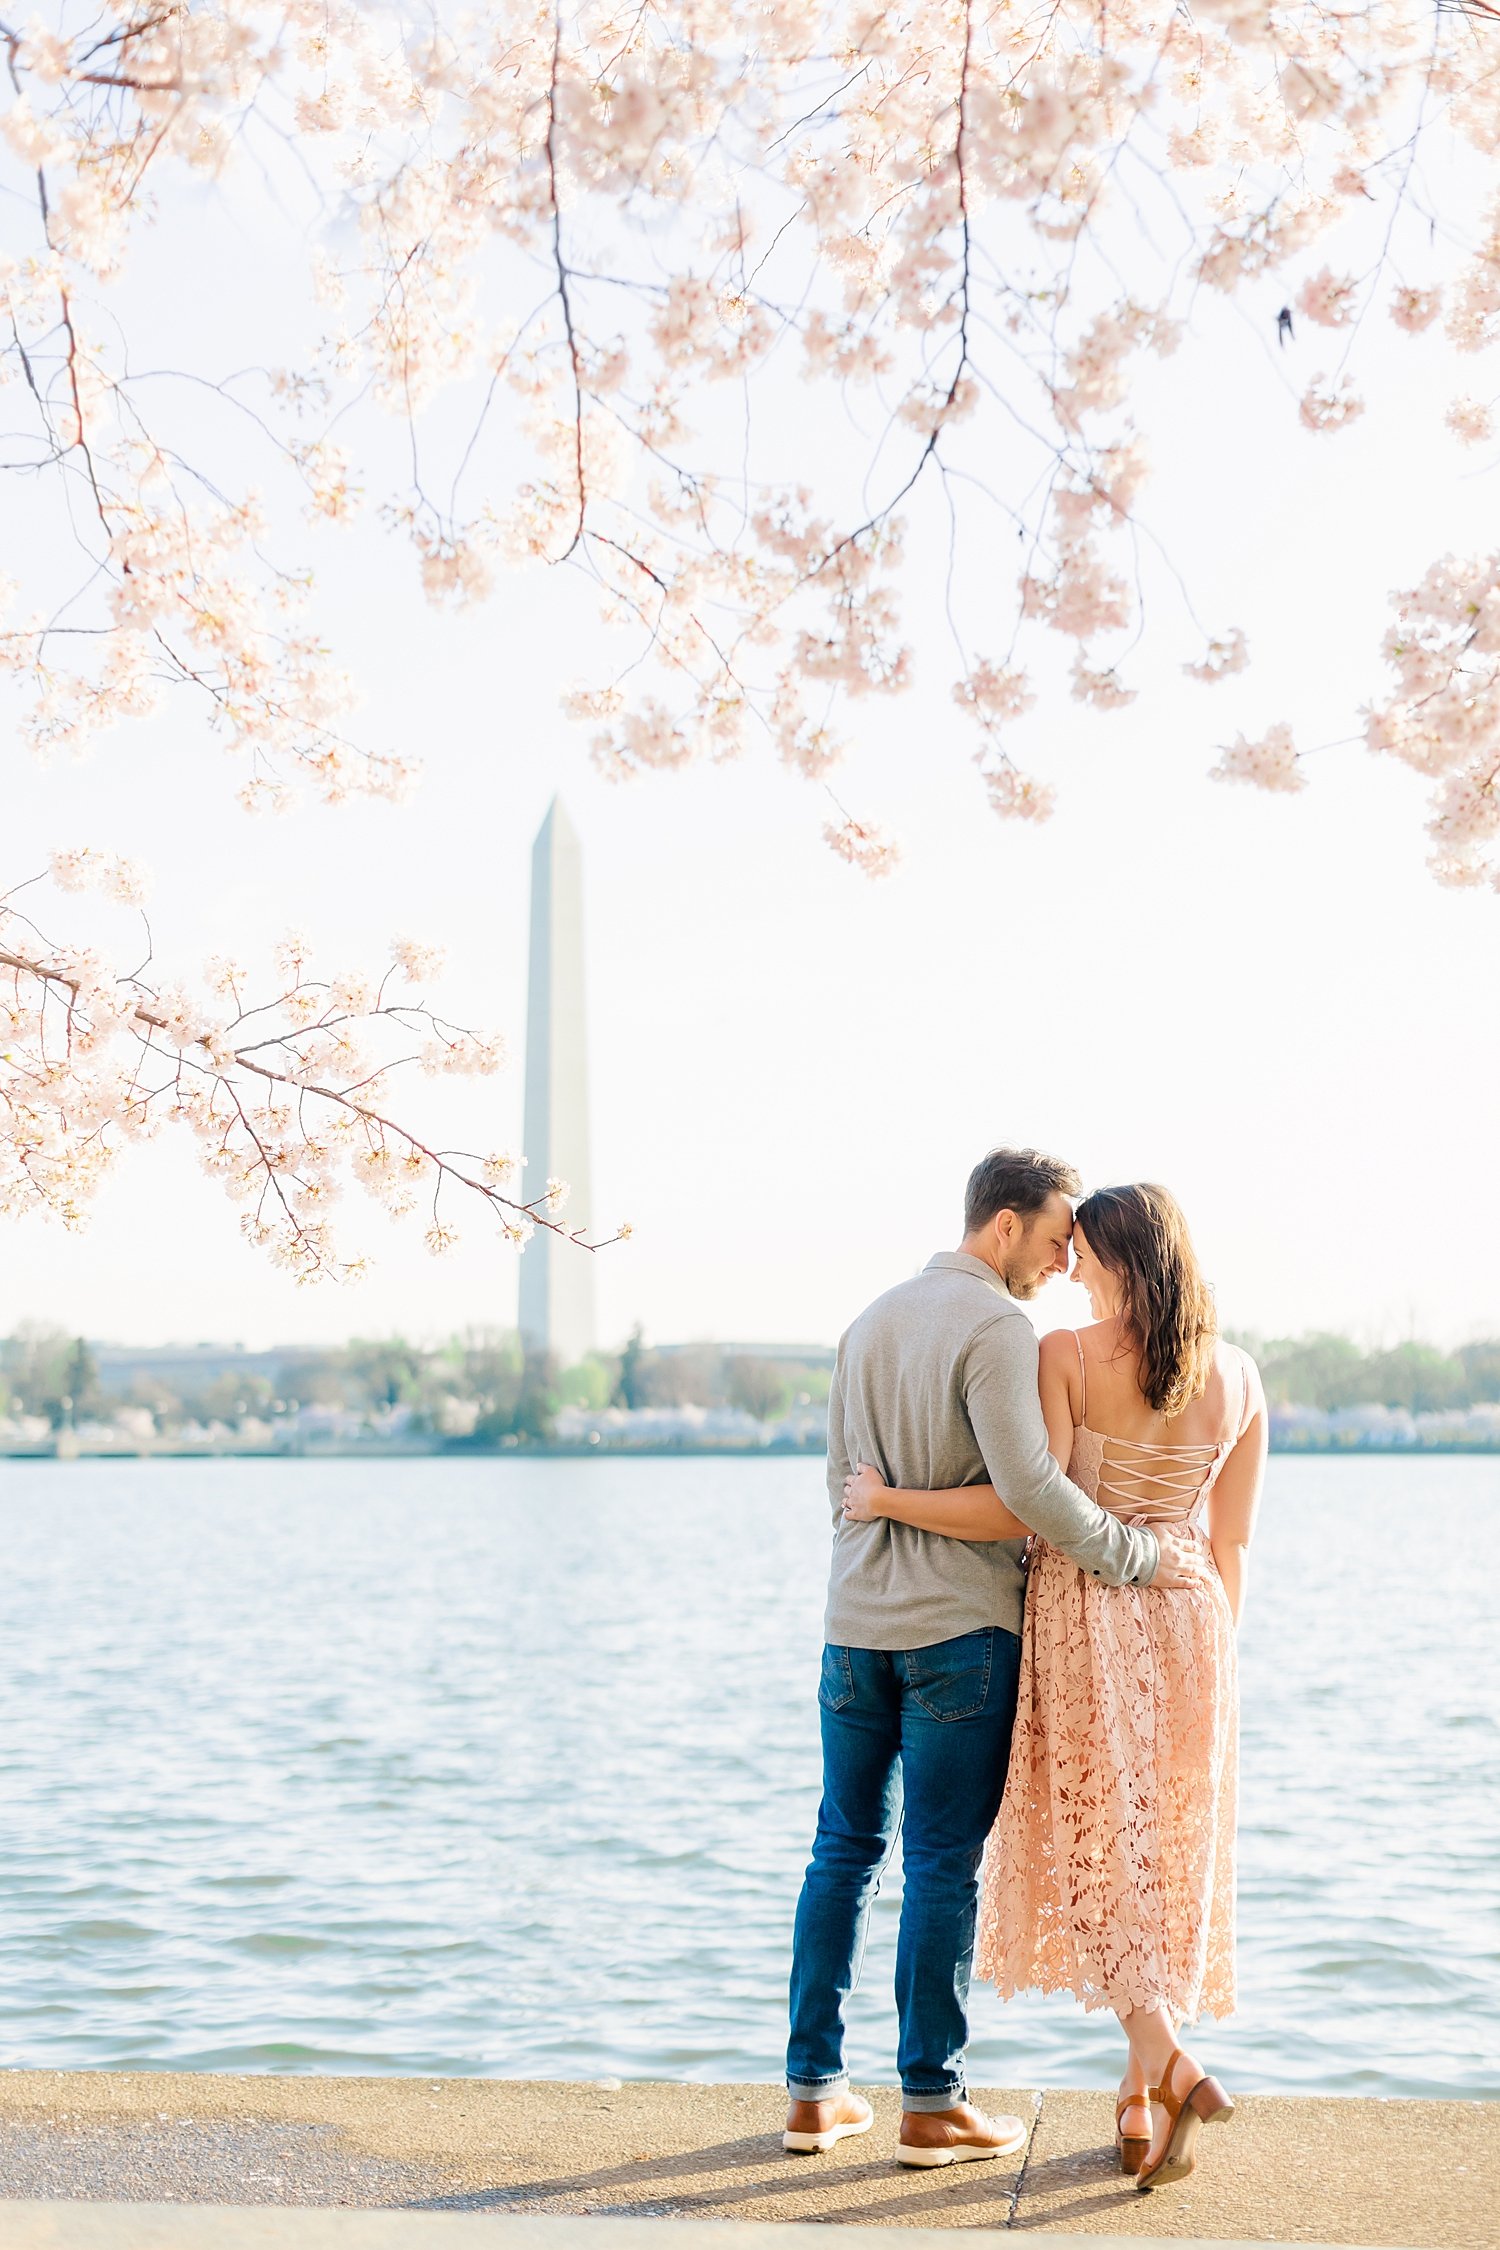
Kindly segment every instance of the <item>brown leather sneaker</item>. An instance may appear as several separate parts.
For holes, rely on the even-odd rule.
[[[869,2132],[874,2120],[871,2106],[862,2098],[847,2090],[822,2101],[793,2100],[789,2106],[782,2144],[787,2152],[808,2154],[826,2152],[842,2139]]]
[[[1030,2130],[1018,2117],[1006,2115],[991,2119],[966,2101],[945,2112],[903,2113],[896,2155],[899,2163],[910,2168],[934,2168],[962,2161],[982,2160],[1018,2154],[1025,2148]]]

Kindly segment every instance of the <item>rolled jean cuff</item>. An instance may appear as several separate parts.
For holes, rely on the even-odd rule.
[[[967,2088],[961,2084],[945,2092],[914,2092],[903,2090],[903,2110],[909,2114],[927,2114],[943,2112],[961,2105],[967,2100]]]
[[[790,2099],[797,2101],[817,2102],[835,2098],[849,2089],[849,2079],[847,2073],[840,2073],[834,2076],[815,2081],[802,2081],[787,2077],[787,2089]]]

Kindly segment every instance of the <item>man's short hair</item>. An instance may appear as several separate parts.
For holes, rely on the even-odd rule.
[[[1043,1208],[1054,1193],[1077,1198],[1082,1186],[1080,1175],[1070,1164],[1034,1149],[1001,1148],[991,1150],[975,1167],[967,1183],[964,1214],[966,1234],[979,1233],[1002,1209],[1008,1209],[1028,1218]]]

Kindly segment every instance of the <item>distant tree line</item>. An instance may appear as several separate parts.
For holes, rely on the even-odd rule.
[[[1317,1332],[1294,1338],[1263,1339],[1245,1333],[1234,1338],[1257,1357],[1271,1406],[1306,1406],[1328,1410],[1374,1404],[1418,1413],[1500,1402],[1500,1337],[1475,1341],[1447,1351],[1417,1340],[1366,1351],[1343,1334]]]
[[[0,1346],[0,1411],[44,1417],[53,1429],[99,1413],[102,1402],[96,1359],[88,1343],[63,1331],[26,1323]]]
[[[0,1414],[42,1417],[53,1430],[102,1418],[120,1406],[146,1409],[163,1433],[192,1422],[240,1428],[247,1419],[272,1420],[313,1408],[334,1408],[374,1417],[401,1408],[414,1428],[456,1440],[546,1439],[561,1408],[736,1407],[764,1422],[826,1400],[832,1354],[739,1351],[710,1343],[657,1349],[637,1329],[619,1352],[593,1354],[567,1369],[524,1349],[515,1331],[471,1331],[432,1347],[399,1338],[357,1339],[342,1347],[268,1354],[216,1353],[202,1375],[163,1377],[146,1355],[119,1355],[120,1366],[102,1372],[98,1348],[62,1330],[27,1323],[0,1344]],[[1292,1338],[1235,1337],[1258,1358],[1271,1405],[1333,1409],[1372,1404],[1418,1413],[1500,1402],[1500,1337],[1470,1342],[1448,1352],[1418,1340],[1367,1350],[1343,1335],[1319,1332]]]
[[[270,1353],[215,1352],[203,1373],[180,1371],[184,1355],[176,1355],[171,1377],[152,1365],[152,1354],[109,1354],[101,1372],[101,1349],[58,1328],[25,1323],[0,1345],[0,1415],[42,1417],[53,1430],[106,1418],[119,1407],[145,1409],[163,1434],[193,1423],[240,1429],[248,1420],[272,1421],[310,1409],[333,1408],[377,1418],[399,1408],[411,1427],[457,1441],[545,1440],[562,1408],[734,1406],[764,1421],[826,1399],[832,1355],[758,1354],[707,1344],[665,1349],[650,1348],[638,1328],[620,1352],[592,1354],[571,1368],[525,1350],[515,1331],[471,1331],[434,1347],[397,1337],[355,1340],[343,1347]]]

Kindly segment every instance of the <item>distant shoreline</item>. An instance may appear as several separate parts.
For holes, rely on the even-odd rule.
[[[786,1460],[824,1458],[821,1444],[644,1443],[621,1445],[566,1443],[516,1443],[478,1444],[465,1440],[405,1444],[374,1441],[294,1446],[175,1445],[59,1447],[51,1442],[7,1446],[0,1450],[0,1461],[61,1461],[250,1460],[288,1463],[331,1460],[504,1459],[545,1460],[714,1459]],[[1500,1460],[1500,1445],[1475,1443],[1303,1442],[1271,1442],[1270,1453],[1279,1457],[1331,1459],[1470,1457]]]

